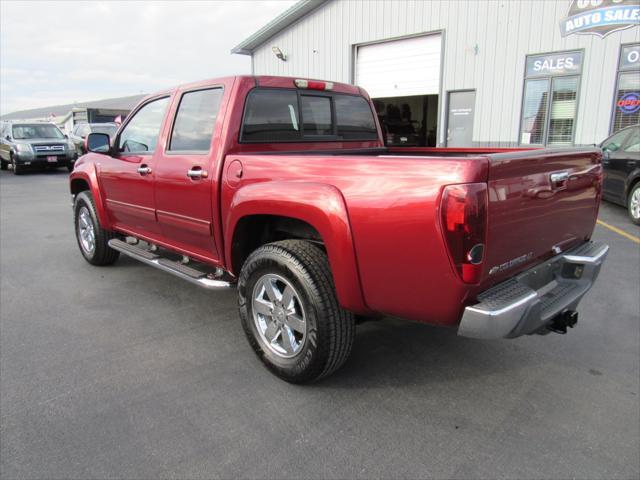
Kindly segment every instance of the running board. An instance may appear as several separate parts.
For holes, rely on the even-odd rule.
[[[216,278],[214,274],[201,271],[179,262],[176,262],[161,256],[154,252],[139,247],[118,239],[111,239],[108,243],[109,247],[137,260],[141,262],[172,274],[182,279],[210,290],[218,290],[230,288],[234,285],[230,282]]]

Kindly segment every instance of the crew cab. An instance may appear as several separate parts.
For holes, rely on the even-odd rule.
[[[541,150],[403,148],[385,148],[372,102],[365,91],[357,86],[306,79],[263,76],[236,76],[190,84],[148,96],[134,109],[111,142],[108,135],[93,132],[87,138],[88,153],[78,160],[70,177],[77,242],[84,258],[93,265],[109,265],[122,253],[210,290],[237,287],[239,316],[249,342],[266,367],[286,381],[300,383],[312,381],[332,373],[345,362],[354,344],[356,319],[387,315],[453,328],[461,335],[478,338],[511,338],[527,334],[564,333],[577,322],[576,306],[595,281],[609,246],[590,241],[601,198],[602,170],[600,148]]]

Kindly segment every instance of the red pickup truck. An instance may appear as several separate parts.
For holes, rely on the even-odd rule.
[[[211,290],[237,286],[240,319],[252,348],[271,371],[289,382],[309,382],[332,373],[346,361],[354,341],[356,319],[386,315],[457,328],[459,335],[481,338],[510,338],[532,333],[565,332],[577,322],[576,306],[595,281],[609,246],[590,241],[601,197],[601,151],[596,148],[537,150],[385,148],[371,99],[363,89],[351,85],[303,79],[262,76],[236,76],[186,85],[147,97],[134,109],[113,139],[99,132],[87,136],[88,153],[78,160],[70,177],[76,234],[81,253],[93,265],[111,265],[121,253]]]

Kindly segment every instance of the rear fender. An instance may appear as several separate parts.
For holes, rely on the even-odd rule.
[[[81,165],[76,167],[70,175],[70,189],[74,180],[82,180],[89,186],[89,190],[92,194],[99,222],[104,229],[111,230],[111,222],[104,206],[103,198],[99,186],[95,164],[91,163],[84,163]]]
[[[318,231],[325,245],[339,301],[342,307],[357,313],[365,313],[370,312],[363,300],[352,235],[348,215],[343,197],[338,189],[329,185],[317,183],[275,181],[256,183],[240,188],[233,197],[225,225],[225,253],[226,263],[231,269],[232,261],[232,240],[237,224],[243,217],[253,215],[274,215],[294,218],[308,223]]]

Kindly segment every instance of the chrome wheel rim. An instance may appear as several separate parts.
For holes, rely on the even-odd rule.
[[[636,189],[632,194],[630,201],[629,209],[634,219],[640,219],[640,189]]]
[[[88,254],[92,254],[95,249],[95,232],[93,223],[88,209],[84,206],[79,210],[78,225],[78,233],[83,250]]]
[[[299,353],[304,345],[307,334],[307,324],[304,310],[298,294],[291,284],[281,276],[274,274],[266,274],[259,278],[253,289],[252,298],[252,312],[254,324],[262,342],[272,352],[281,358],[291,358]]]

